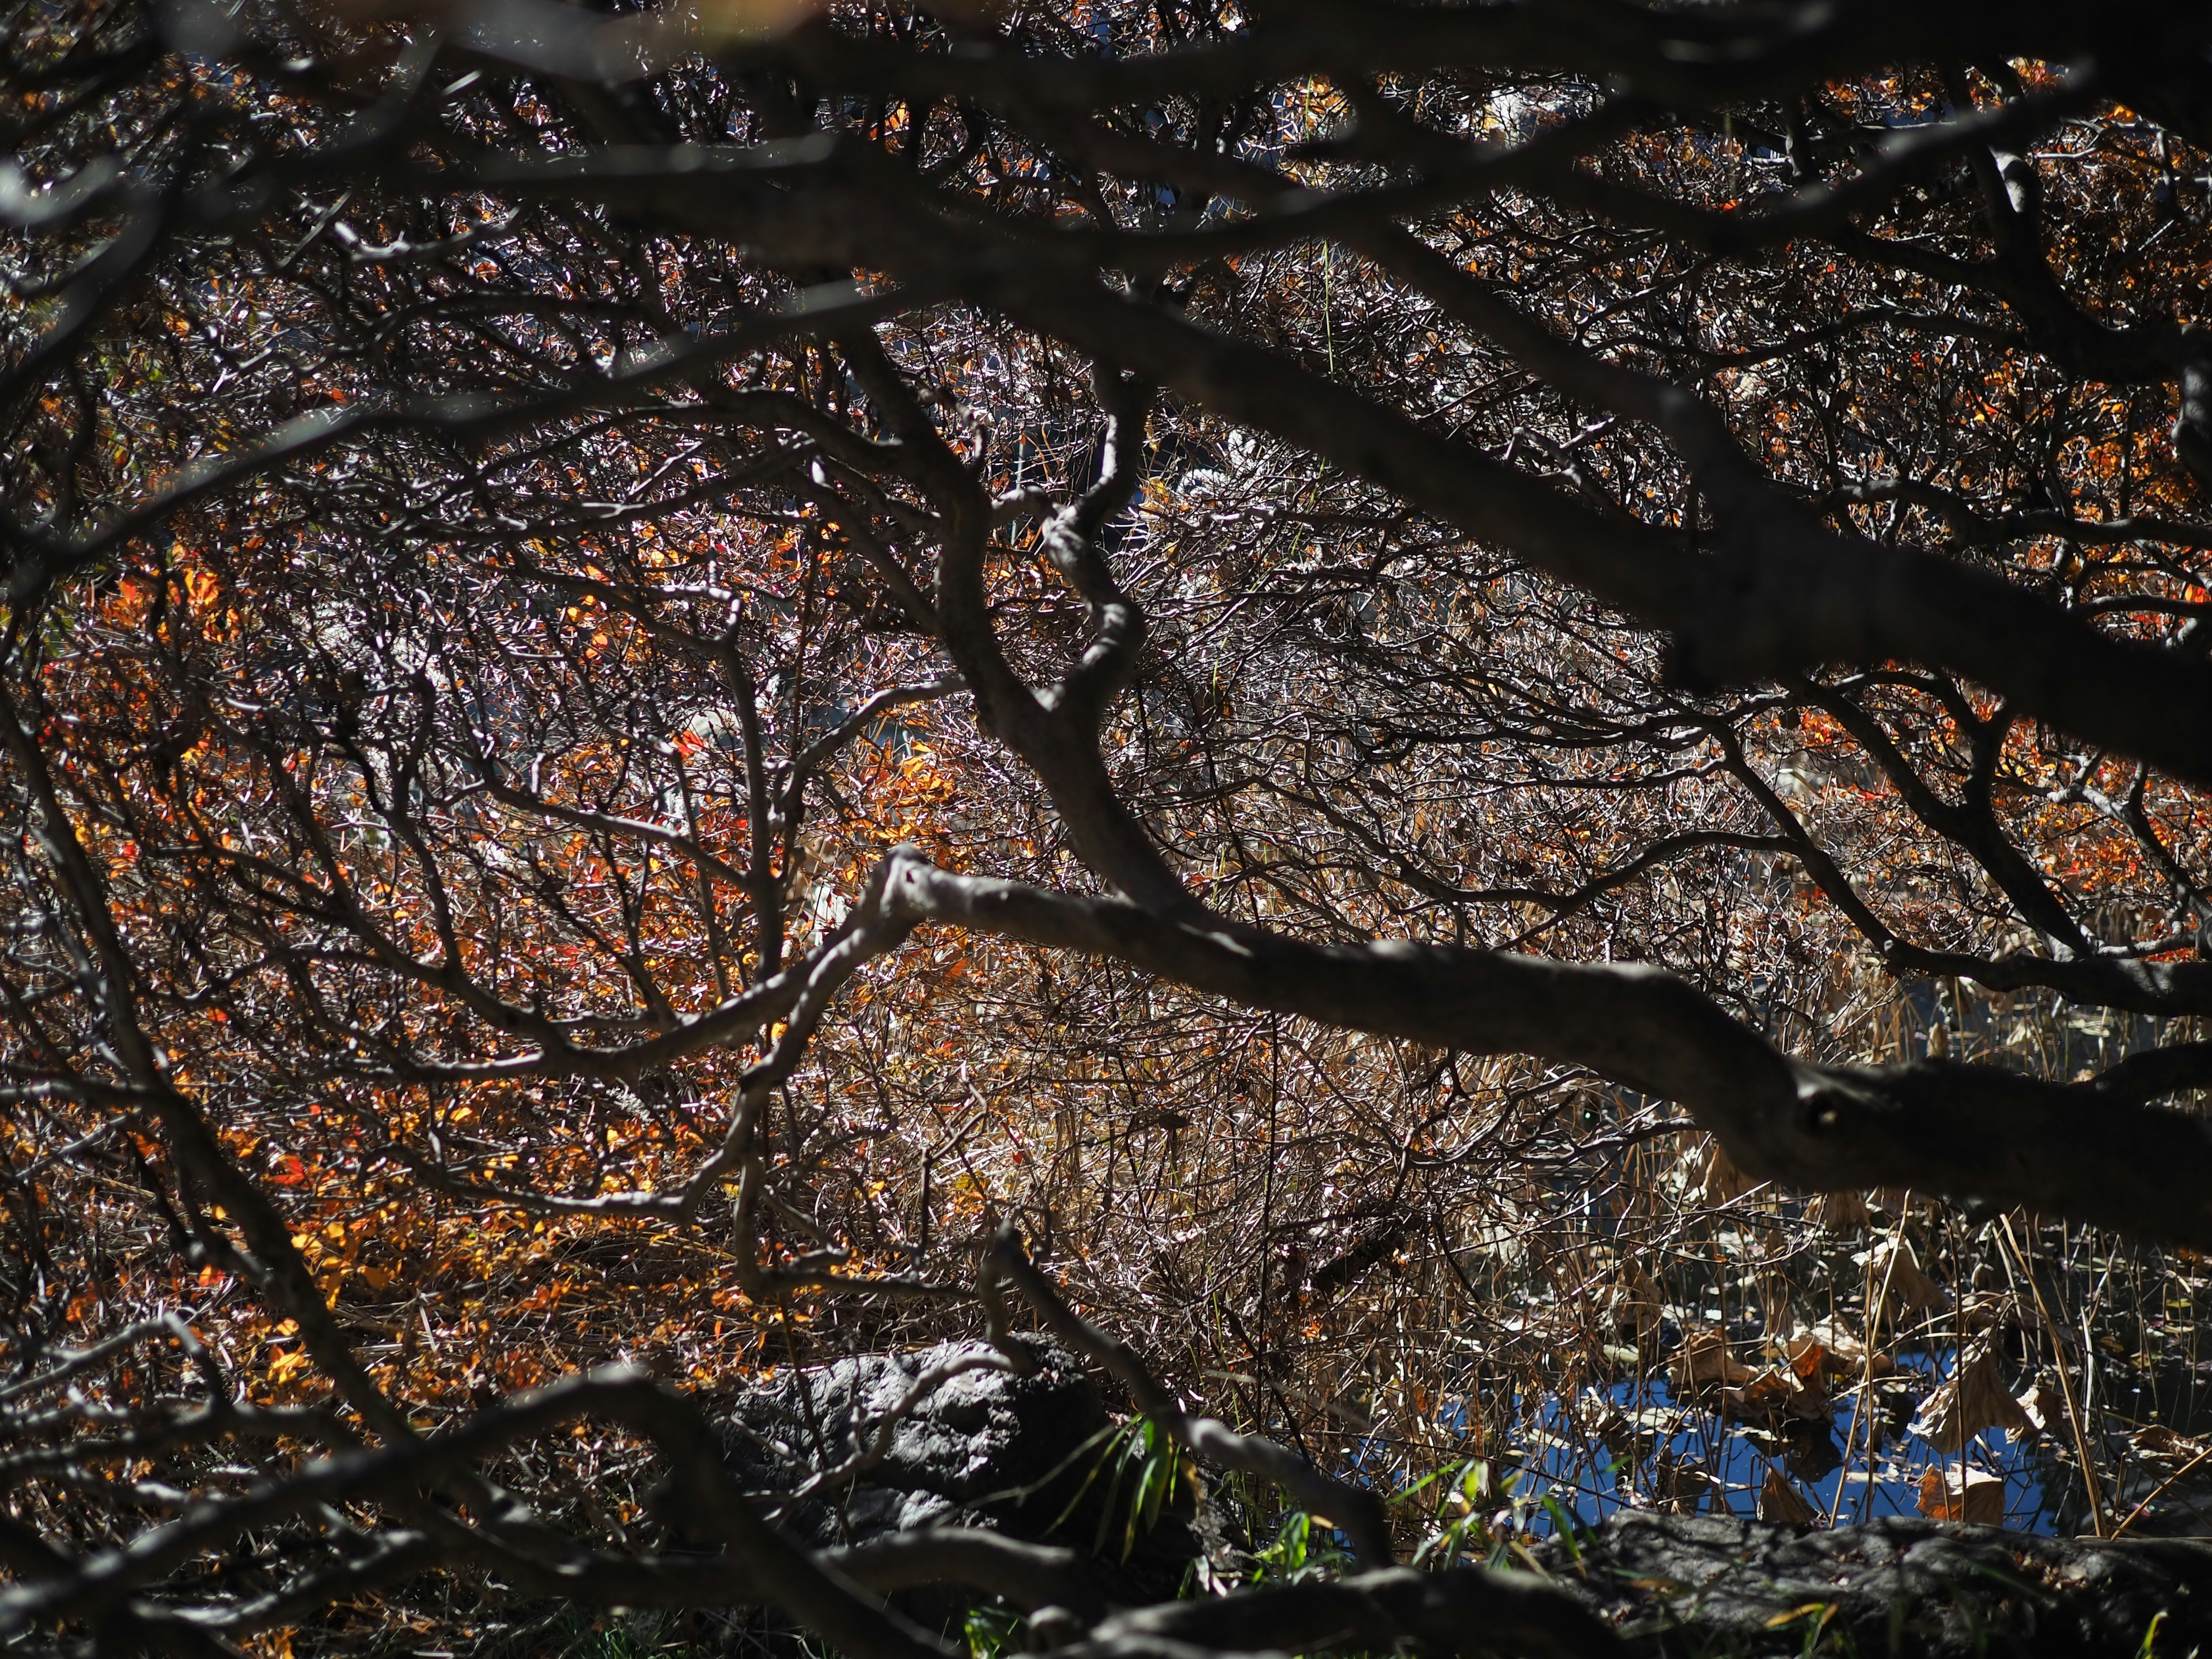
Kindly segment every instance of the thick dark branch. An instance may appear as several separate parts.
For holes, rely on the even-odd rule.
[[[2144,1051],[2128,1056],[2098,1074],[2092,1081],[2093,1087],[2120,1101],[2139,1102],[2186,1091],[2212,1088],[2212,1042],[2198,1041]]]
[[[1232,419],[1294,442],[1530,561],[1635,618],[1676,635],[1675,670],[1691,685],[1784,677],[1827,664],[1906,659],[1942,665],[2003,694],[2014,708],[2197,782],[2212,781],[2212,667],[2181,653],[2112,636],[1998,576],[1937,556],[1840,534],[1748,460],[1714,410],[1685,392],[1553,338],[1411,237],[1375,231],[1356,240],[1451,313],[1497,339],[1565,394],[1660,426],[1692,468],[1721,524],[1717,556],[1705,556],[1677,538],[1589,511],[1532,478],[1278,356],[1089,283],[1036,240],[1002,225],[953,224],[923,213],[882,159],[827,141],[815,149],[805,204],[753,181],[744,156],[710,155],[702,162],[744,190],[723,200],[671,173],[672,152],[639,152],[485,173],[535,193],[557,189],[621,200],[627,212],[769,240],[798,259],[841,258],[916,272],[917,294],[951,280],[1016,318]],[[948,495],[948,554],[936,598],[947,641],[993,728],[1039,770],[1097,770],[1052,757],[1058,732],[1027,733],[1037,700],[1013,680],[987,635],[980,578],[988,502],[964,501],[975,486],[939,462],[932,489]],[[1163,866],[1137,843],[1109,849],[1120,870],[1097,868],[1158,908],[1188,902]],[[854,368],[896,427],[897,400],[856,352]],[[926,449],[935,438],[926,420],[906,417],[904,437]]]
[[[854,371],[888,423],[912,447],[943,517],[942,544],[934,601],[943,642],[970,691],[984,725],[1036,773],[1054,799],[1076,849],[1091,868],[1138,902],[1164,914],[1200,911],[1141,823],[1121,802],[1097,750],[1095,720],[1079,709],[1064,709],[1026,684],[1007,659],[998,637],[985,579],[994,507],[988,495],[939,433],[876,343],[865,338],[848,343]],[[1099,635],[1075,672],[1097,680],[1101,698],[1142,637],[1141,612],[1119,593],[1088,539],[1133,493],[1145,398],[1143,387],[1116,381],[1111,391],[1116,407],[1107,472],[1065,526],[1072,578],[1101,611]]]
[[[1675,634],[1677,672],[1693,685],[1783,677],[1824,664],[1906,659],[1943,665],[2004,694],[2012,708],[2144,759],[2189,781],[2212,782],[2212,668],[2180,653],[2112,637],[1997,576],[1938,556],[1838,535],[1746,462],[1710,410],[1664,384],[1646,382],[1625,412],[1645,404],[1699,470],[1723,526],[1721,552],[1705,557],[1670,537],[1591,512],[1540,483],[1264,351],[1102,292],[1008,283],[1000,301],[1013,314],[1091,350],[1109,351],[1214,412],[1291,441],[1530,561],[1644,623]],[[1564,345],[1589,373],[1589,386],[1561,385],[1615,408],[1630,377]],[[1460,274],[1430,255],[1454,282]]]
[[[1026,1612],[1056,1605],[1088,1621],[1104,1616],[1106,1607],[1099,1588],[1078,1551],[1025,1542],[978,1528],[945,1527],[891,1534],[858,1546],[824,1553],[823,1566],[875,1595],[935,1584],[958,1583],[996,1595]]]
[[[1652,968],[1571,963],[1407,942],[1316,945],[1227,923],[1190,925],[1119,904],[948,873],[902,853],[885,886],[885,902],[911,919],[943,921],[1040,945],[1112,957],[1207,993],[1343,1027],[1477,1053],[1521,1053],[1585,1067],[1623,1085],[1681,1103],[1750,1175],[1809,1191],[1906,1185],[1966,1200],[2009,1204],[2201,1248],[2212,1244],[2212,1131],[2195,1118],[1989,1068],[1929,1065],[1872,1068],[1818,1066],[1787,1056],[1685,982]]]
[[[1141,607],[1118,586],[1098,544],[1104,527],[1130,504],[1139,483],[1145,420],[1151,403],[1150,388],[1126,380],[1109,368],[1095,376],[1108,410],[1099,478],[1077,501],[1051,515],[1042,533],[1042,547],[1054,566],[1086,602],[1095,632],[1078,662],[1041,702],[1079,725],[1092,741],[1114,696],[1125,684],[1146,635],[1146,619]]]
[[[1112,1619],[1094,1634],[1098,1650],[1111,1653],[1123,1638],[1143,1637],[1218,1649],[1304,1651],[1329,1647],[1384,1652],[1412,1644],[1422,1651],[1546,1656],[1546,1659],[1596,1659],[1624,1651],[1620,1638],[1592,1615],[1530,1575],[1514,1575],[1474,1568],[1433,1572],[1394,1568],[1358,1574],[1334,1583],[1316,1582],[1263,1589],[1234,1597],[1179,1601],[1142,1609]]]

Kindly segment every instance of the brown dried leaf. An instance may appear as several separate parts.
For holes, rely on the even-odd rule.
[[[1610,1292],[1610,1311],[1616,1324],[1622,1331],[1641,1337],[1658,1329],[1663,1320],[1663,1296],[1660,1286],[1639,1264],[1632,1264]]]
[[[1678,1462],[1672,1450],[1662,1448],[1653,1464],[1653,1494],[1661,1510],[1672,1513],[1695,1514],[1705,1508],[1717,1484],[1702,1465],[1686,1458]]]
[[[1873,1352],[1869,1374],[1868,1348],[1863,1341],[1833,1327],[1822,1324],[1795,1340],[1789,1349],[1794,1366],[1801,1353],[1809,1348],[1823,1351],[1822,1363],[1832,1379],[1856,1379],[1870,1375],[1878,1378],[1893,1374],[1897,1367],[1893,1355],[1879,1351]]]
[[[1805,1421],[1824,1422],[1832,1414],[1833,1406],[1823,1378],[1816,1375],[1809,1379],[1798,1377],[1792,1374],[1791,1380],[1795,1386],[1785,1410],[1785,1415]]]
[[[1717,1139],[1708,1137],[1702,1147],[1693,1146],[1685,1160],[1689,1172],[1686,1194],[1692,1203],[1709,1206],[1723,1204],[1740,1197],[1755,1184],[1728,1156]]]
[[[1776,1468],[1769,1466],[1756,1508],[1760,1521],[1799,1526],[1815,1525],[1818,1518],[1810,1504]]]
[[[1741,1416],[1773,1419],[1782,1417],[1814,1421],[1826,1420],[1832,1408],[1825,1381],[1817,1369],[1802,1375],[1792,1364],[1759,1371],[1742,1389],[1726,1390],[1728,1403]]]
[[[1932,1468],[1923,1474],[1918,1486],[1918,1507],[1923,1515],[1935,1520],[1958,1521],[1981,1525],[2001,1526],[2004,1519],[2004,1482],[2001,1477],[1978,1472],[1954,1472]]]
[[[2036,1426],[2002,1381],[1990,1346],[1979,1340],[1968,1349],[1953,1378],[1935,1390],[1923,1404],[1912,1429],[1942,1450],[1956,1451],[1985,1427],[1998,1427],[2015,1435],[2029,1432]]]
[[[1807,1206],[1806,1218],[1809,1223],[1826,1231],[1841,1232],[1863,1231],[1869,1224],[1870,1213],[1863,1193],[1846,1190],[1816,1194]]]
[[[1723,1390],[1723,1403],[1729,1415],[1743,1419],[1771,1419],[1780,1415],[1788,1403],[1790,1390],[1780,1374],[1773,1370],[1758,1373],[1742,1388],[1727,1388]]]
[[[1735,1358],[1725,1334],[1718,1329],[1709,1329],[1690,1334],[1670,1365],[1671,1380],[1677,1389],[1692,1393],[1712,1388],[1740,1386],[1753,1380],[1754,1370]]]
[[[1814,1334],[1805,1334],[1792,1340],[1785,1347],[1786,1364],[1792,1373],[1802,1382],[1825,1381],[1829,1376],[1848,1374],[1853,1367],[1839,1359],[1827,1346]]]
[[[1576,1404],[1574,1415],[1584,1429],[1617,1457],[1626,1460],[1636,1456],[1639,1445],[1650,1437],[1638,1421],[1595,1389],[1589,1389]]]
[[[2148,1460],[2165,1462],[2184,1463],[2205,1454],[2209,1449],[2207,1442],[2182,1435],[2165,1424],[2154,1424],[2140,1431],[2130,1437],[2130,1444],[2139,1455]]]
[[[2019,1397],[2018,1402],[2034,1431],[2049,1432],[2054,1424],[2063,1423],[2065,1413],[2064,1399],[2061,1392],[2047,1381],[2039,1380],[2027,1394]]]
[[[1910,1244],[1901,1239],[1889,1239],[1876,1245],[1861,1259],[1869,1267],[1873,1291],[1880,1298],[1885,1320],[1894,1321],[1910,1314],[1948,1310],[1953,1304],[1949,1292],[1923,1273]]]
[[[2040,1329],[2041,1321],[2036,1310],[2013,1291],[1984,1291],[1969,1295],[1961,1309],[1961,1323],[1967,1332],[2013,1328],[2033,1332]]]

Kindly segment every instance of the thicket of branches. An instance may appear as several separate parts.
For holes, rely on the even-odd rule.
[[[1472,1475],[1384,1510],[1403,1481],[1505,1459],[1534,1407],[1668,1365],[1683,1389],[1863,1390],[1871,1471],[1878,1368],[1914,1330],[2046,1382],[2080,1520],[2106,1533],[2194,1446],[2100,1393],[2092,1325],[2153,1370],[2192,1337],[2212,1220],[2212,964],[2211,517],[2212,18],[2173,4],[1090,3],[607,9],[514,0],[425,9],[75,0],[6,14],[0,757],[4,908],[0,1636],[95,1650],[347,1648],[409,1630],[490,1646],[520,1618],[763,1604],[860,1659],[942,1650],[873,1596],[920,1570],[894,1552],[805,1553],[722,1472],[702,1401],[760,1368],[957,1333],[1057,1331],[1235,1492],[1257,1535],[1281,1509],[1328,1514],[1366,1567],[1419,1544],[1439,1569],[1093,1620],[1071,1639],[1101,1654],[1426,1640],[1597,1650],[1604,1634],[1477,1561],[1515,1521]],[[1682,1504],[1704,1492],[1599,1402],[1579,1415],[1587,1480],[1621,1502]],[[1012,1546],[959,1535],[928,1573],[1004,1595]]]

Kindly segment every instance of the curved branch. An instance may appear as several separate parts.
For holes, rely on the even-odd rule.
[[[1686,392],[1609,366],[1544,335],[1545,360],[1563,389],[1663,423],[1700,475],[1725,530],[1718,556],[1703,556],[1668,535],[1594,513],[1530,477],[1263,350],[1103,292],[1004,282],[994,297],[1016,318],[1129,364],[1212,411],[1290,441],[1531,562],[1643,623],[1675,634],[1674,671],[1688,684],[1779,678],[1826,663],[1911,659],[1943,665],[2002,693],[2014,709],[2144,759],[2191,782],[2212,782],[2212,667],[2179,653],[2111,636],[1997,576],[1932,555],[1838,535],[1747,461],[1715,413]],[[1449,262],[1405,238],[1397,250],[1443,294],[1474,295]],[[1507,332],[1493,303],[1468,312],[1480,327]],[[1513,348],[1537,356],[1539,329],[1523,320]]]
[[[1121,903],[947,873],[908,849],[892,855],[883,901],[910,921],[943,921],[1041,945],[1112,957],[1204,992],[1343,1027],[1477,1053],[1520,1053],[1583,1066],[1616,1083],[1680,1103],[1753,1177],[1815,1191],[1905,1184],[1966,1201],[2012,1205],[2199,1248],[2212,1246],[2212,1127],[2179,1113],[2127,1104],[2094,1088],[2068,1087],[1984,1067],[1924,1064],[1879,1068],[1819,1066],[1786,1055],[1682,981],[1649,967],[1571,963],[1409,942],[1316,945],[1222,921],[1191,925]]]
[[[1529,1654],[1553,1659],[1601,1659],[1625,1652],[1622,1640],[1596,1618],[1534,1577],[1465,1567],[1436,1573],[1395,1568],[1359,1573],[1334,1583],[1316,1582],[1263,1589],[1232,1597],[1168,1603],[1117,1616],[1100,1627],[1092,1638],[1098,1650],[1111,1652],[1127,1638],[1162,1639],[1215,1649],[1306,1650],[1328,1647],[1384,1651],[1414,1644],[1421,1651]]]
[[[1060,1606],[1087,1622],[1103,1616],[1106,1607],[1098,1586],[1075,1549],[1023,1542],[981,1528],[943,1527],[890,1534],[864,1544],[825,1552],[821,1559],[827,1568],[876,1595],[946,1583],[961,1583],[999,1597],[1026,1611]]]
[[[2143,1051],[2129,1056],[2100,1072],[2090,1081],[2093,1087],[2118,1100],[2141,1102],[2181,1091],[2212,1087],[2212,1042],[2197,1041]]]

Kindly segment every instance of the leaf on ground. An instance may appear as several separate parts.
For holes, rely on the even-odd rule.
[[[2021,1404],[2005,1386],[1997,1370],[1993,1350],[1985,1340],[1978,1340],[1968,1348],[1953,1377],[1937,1389],[1924,1401],[1911,1429],[1942,1450],[1956,1451],[1987,1427],[1999,1427],[2015,1436],[2032,1431],[2035,1426]]]
[[[1880,1300],[1884,1317],[1893,1321],[1915,1313],[1947,1311],[1952,1305],[1951,1295],[1922,1270],[1911,1244],[1900,1239],[1887,1239],[1858,1259],[1868,1267],[1873,1293]]]
[[[1710,1206],[1728,1203],[1750,1190],[1755,1183],[1730,1159],[1717,1139],[1708,1137],[1702,1146],[1693,1146],[1685,1158],[1686,1195],[1692,1203]]]
[[[1934,1520],[1959,1521],[1978,1525],[2001,1526],[2004,1518],[2004,1480],[1999,1476],[1977,1472],[1954,1472],[1941,1468],[1929,1468],[1918,1482],[1918,1506],[1922,1514]]]
[[[1752,1381],[1755,1372],[1735,1357],[1724,1332],[1709,1328],[1689,1335],[1670,1366],[1670,1376],[1676,1389],[1691,1393],[1715,1388],[1739,1387]]]
[[[1758,1517],[1760,1521],[1799,1526],[1814,1526],[1818,1517],[1808,1502],[1777,1468],[1769,1467],[1758,1501]]]
[[[2212,1443],[2181,1434],[2165,1424],[2154,1424],[2130,1436],[2130,1445],[2138,1455],[2150,1461],[2179,1463],[2185,1463],[2212,1451]]]
[[[1806,1220],[1826,1231],[1838,1232],[1863,1231],[1870,1223],[1870,1213],[1863,1194],[1852,1190],[1818,1194],[1807,1204]]]

